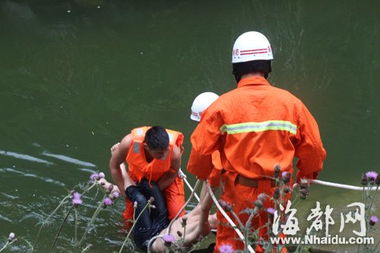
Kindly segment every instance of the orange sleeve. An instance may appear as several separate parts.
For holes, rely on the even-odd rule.
[[[202,155],[197,152],[193,149],[192,149],[187,167],[187,170],[198,178],[202,180],[206,180],[211,172],[212,172],[213,166],[212,162],[211,155]]]
[[[323,146],[320,135],[319,130],[317,123],[314,118],[305,106],[301,104],[299,115],[298,130],[297,137],[298,140],[295,146],[295,156],[299,158],[297,165],[299,170],[297,174],[297,181],[301,178],[315,179],[323,167],[323,162],[326,157],[326,152]]]
[[[215,150],[219,150],[219,144],[221,135],[220,130],[221,125],[222,127],[222,119],[220,114],[215,108],[212,104],[204,113],[200,122],[194,131],[191,137],[192,148],[187,168],[189,172],[193,174],[199,178],[203,180],[207,179],[213,168],[212,159],[212,154]]]

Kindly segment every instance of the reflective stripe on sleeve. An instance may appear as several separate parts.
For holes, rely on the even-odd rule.
[[[276,120],[269,120],[271,121],[257,122],[250,122],[235,124],[223,125],[220,129],[221,133],[234,134],[252,132],[259,132],[271,130],[280,130],[287,131],[293,134],[297,134],[297,126],[292,123],[288,121]]]

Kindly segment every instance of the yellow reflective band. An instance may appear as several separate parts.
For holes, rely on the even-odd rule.
[[[287,131],[293,134],[297,134],[297,126],[288,121],[276,120],[269,120],[271,121],[257,122],[249,122],[236,124],[232,124],[228,125],[226,124],[221,127],[220,130],[222,133],[227,132],[227,134],[247,133],[248,132],[259,132],[271,130],[280,130]]]

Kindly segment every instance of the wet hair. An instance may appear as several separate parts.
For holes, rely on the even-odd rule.
[[[147,131],[145,135],[144,142],[148,145],[149,149],[154,150],[166,150],[169,144],[169,138],[168,134],[164,128],[160,126],[153,126]]]
[[[233,69],[232,73],[235,77],[236,81],[239,82],[242,76],[246,74],[253,73],[262,73],[266,79],[267,77],[268,79],[268,75],[271,71],[271,61],[269,60],[254,60],[256,61],[251,61],[239,63],[234,63],[233,65]]]

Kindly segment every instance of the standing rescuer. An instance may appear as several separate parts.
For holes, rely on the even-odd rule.
[[[286,90],[274,87],[266,80],[271,70],[272,50],[269,42],[265,36],[258,32],[251,31],[240,35],[234,43],[232,55],[233,73],[237,82],[237,87],[219,97],[203,114],[200,122],[191,137],[192,149],[187,169],[201,180],[206,180],[213,170],[212,155],[215,151],[219,151],[223,168],[221,200],[231,204],[234,211],[245,224],[249,215],[240,212],[245,208],[254,207],[253,203],[261,192],[273,196],[275,185],[273,180],[275,169],[281,168],[281,172],[293,173],[292,164],[294,157],[298,157],[297,168],[298,166],[297,180],[304,178],[315,179],[322,168],[326,154],[321,140],[317,123],[304,104],[297,98]],[[228,223],[218,211],[218,223],[215,252],[220,252],[219,247],[230,244],[234,250],[241,250],[245,248],[243,242],[238,240],[234,229],[224,224]],[[264,211],[258,217],[252,221],[252,229],[256,229],[266,224],[268,217]],[[263,252],[263,248],[257,245],[256,252]],[[266,200],[265,207],[271,207],[272,203]],[[260,229],[259,234],[265,239],[265,234]]]

